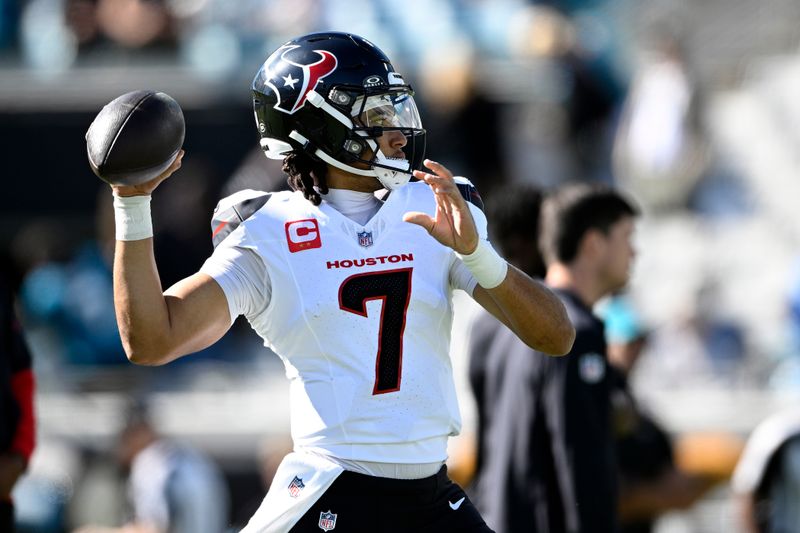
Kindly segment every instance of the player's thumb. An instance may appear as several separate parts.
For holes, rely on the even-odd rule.
[[[403,215],[403,221],[418,225],[425,229],[429,234],[434,226],[434,220],[428,215],[424,213],[420,212],[408,212]]]

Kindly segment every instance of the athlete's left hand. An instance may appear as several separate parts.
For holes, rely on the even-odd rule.
[[[436,162],[426,159],[423,164],[436,174],[429,173],[422,171],[414,171],[414,176],[429,185],[434,193],[436,204],[435,218],[420,212],[408,212],[403,216],[403,220],[421,226],[440,243],[451,248],[457,252],[465,255],[473,252],[477,247],[479,237],[474,220],[467,204],[458,189],[453,178],[453,174],[444,166]]]

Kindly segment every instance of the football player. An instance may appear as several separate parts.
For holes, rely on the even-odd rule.
[[[448,479],[445,467],[447,437],[458,433],[460,422],[449,355],[453,289],[465,290],[534,349],[556,355],[568,353],[575,333],[562,304],[546,287],[506,263],[489,245],[479,196],[467,179],[455,178],[444,165],[424,159],[426,171],[416,170],[423,160],[424,132],[410,86],[377,47],[361,37],[344,33],[318,33],[292,39],[270,55],[256,75],[252,87],[256,123],[267,157],[281,159],[293,191],[270,193],[244,190],[220,202],[212,222],[215,251],[198,272],[162,292],[152,249],[149,194],[180,165],[180,157],[162,176],[136,187],[114,186],[118,240],[114,266],[115,302],[123,343],[130,360],[136,364],[161,365],[215,343],[241,314],[284,363],[290,385],[293,452],[284,459],[263,502],[244,531],[490,531],[461,488]]]

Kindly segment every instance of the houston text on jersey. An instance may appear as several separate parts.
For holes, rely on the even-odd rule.
[[[358,259],[351,259],[327,261],[327,269],[347,268],[369,266],[373,266],[381,264],[392,263],[409,262],[414,260],[412,253],[401,253],[403,254],[396,255],[382,256]]]

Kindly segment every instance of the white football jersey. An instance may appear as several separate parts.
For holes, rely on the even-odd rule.
[[[347,460],[404,463],[436,462],[446,459],[447,436],[459,433],[460,421],[449,353],[453,289],[472,291],[477,282],[451,249],[440,244],[419,226],[401,221],[407,211],[436,212],[432,190],[420,181],[394,191],[367,225],[356,224],[325,202],[316,207],[298,192],[261,193],[243,192],[226,203],[256,202],[256,212],[246,217],[236,211],[238,226],[221,240],[201,271],[213,276],[225,292],[233,319],[243,313],[267,346],[281,357],[290,381],[291,429],[296,448]],[[486,220],[481,210],[469,203],[482,238],[486,238]],[[214,234],[221,233],[227,222],[221,221]]]

